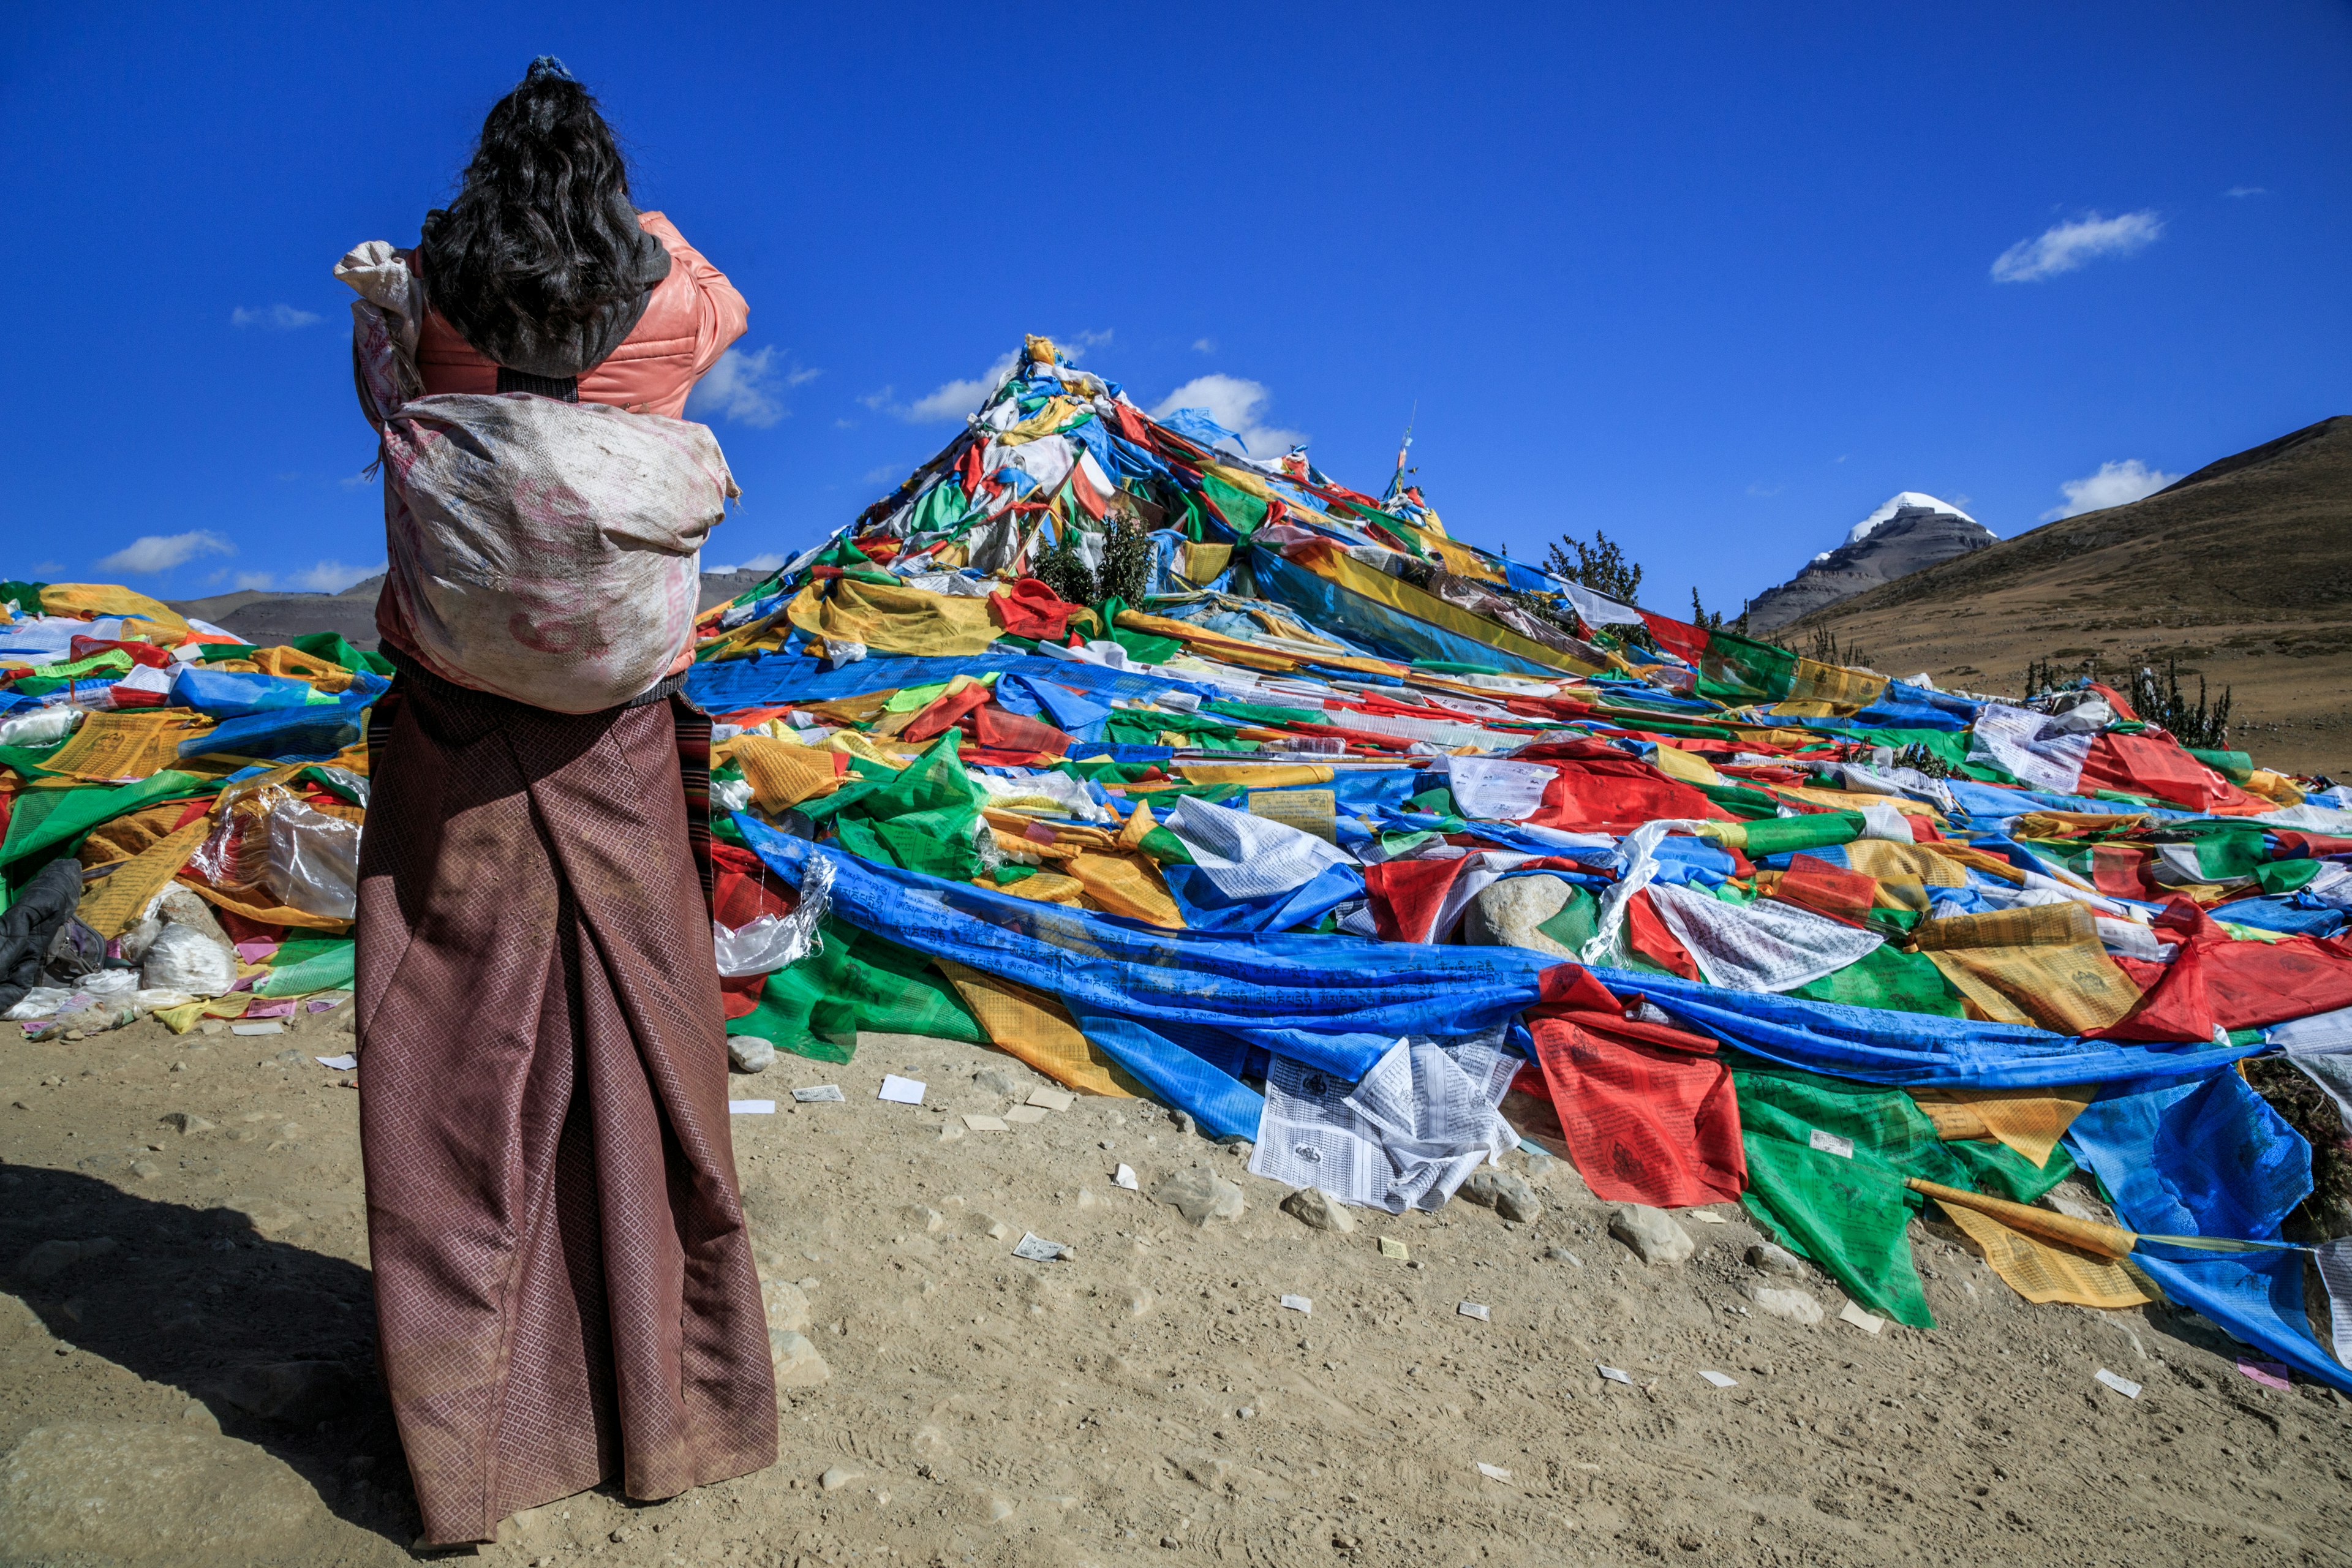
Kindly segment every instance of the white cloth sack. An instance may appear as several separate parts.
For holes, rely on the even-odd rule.
[[[196,927],[173,922],[165,924],[144,953],[141,975],[145,987],[206,998],[228,994],[236,982],[236,958],[234,952]]]
[[[661,680],[691,637],[699,588],[698,549],[738,490],[713,434],[699,424],[524,394],[423,395],[413,356],[425,303],[421,286],[389,243],[374,240],[347,254],[335,274],[362,296],[353,306],[355,366],[364,411],[382,438],[390,584],[427,663],[462,682],[552,711],[588,713],[628,701]]]

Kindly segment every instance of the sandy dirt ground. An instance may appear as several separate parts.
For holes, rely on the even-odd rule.
[[[1685,1265],[1646,1268],[1607,1233],[1609,1215],[1565,1164],[1514,1156],[1547,1205],[1526,1226],[1458,1201],[1434,1215],[1357,1215],[1351,1234],[1311,1229],[1278,1208],[1286,1194],[1144,1102],[1091,1099],[1002,1131],[963,1131],[962,1114],[1002,1115],[1045,1081],[995,1052],[928,1040],[869,1037],[846,1068],[784,1059],[736,1086],[788,1108],[733,1123],[758,1251],[800,1385],[780,1395],[781,1459],[769,1471],[652,1506],[592,1491],[513,1520],[479,1558],[509,1564],[1456,1564],[1717,1562],[1738,1563],[2338,1563],[2352,1556],[2352,1405],[2321,1387],[2267,1388],[2237,1371],[2233,1346],[2194,1313],[2035,1307],[2018,1300],[1947,1229],[1917,1232],[1936,1331],[1854,1328],[1827,1279],[1760,1272],[1744,1259],[1759,1236],[1734,1207],[1679,1216],[1697,1249]],[[349,1048],[330,1014],[282,1037],[170,1036],[152,1022],[77,1044],[0,1044],[0,1559],[9,1564],[373,1564],[407,1562],[418,1520],[376,1381],[353,1089],[312,1058]],[[1198,1165],[1239,1186],[1245,1211],[1202,1226],[1112,1180],[1123,1162],[1143,1184]],[[1766,1311],[1757,1289],[1799,1289],[1822,1310],[1811,1325]],[[921,1108],[876,1100],[885,1071],[927,1082]],[[1048,1263],[1012,1256],[1029,1231],[1075,1250]],[[845,1100],[790,1109],[789,1089],[828,1083]],[[2135,1401],[2094,1381],[2102,1367],[2144,1386]]]

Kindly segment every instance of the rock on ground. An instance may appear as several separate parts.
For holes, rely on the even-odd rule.
[[[731,1036],[728,1039],[728,1051],[730,1064],[737,1072],[754,1074],[766,1070],[776,1059],[776,1048],[768,1041],[755,1037]]]
[[[309,1427],[341,1414],[359,1394],[362,1378],[349,1366],[333,1361],[304,1360],[243,1366],[231,1373],[221,1393],[238,1408],[264,1418]]]
[[[1524,1178],[1510,1171],[1484,1167],[1475,1172],[1458,1191],[1457,1195],[1475,1205],[1495,1209],[1503,1219],[1521,1223],[1532,1223],[1542,1215],[1542,1205]]]
[[[1282,1211],[1313,1228],[1346,1234],[1355,1231],[1355,1222],[1347,1206],[1320,1190],[1309,1187],[1292,1192],[1280,1205]]]
[[[1609,1223],[1609,1233],[1631,1249],[1643,1263],[1654,1266],[1681,1264],[1692,1257],[1696,1246],[1686,1231],[1665,1212],[1641,1205],[1625,1205],[1613,1211]]]
[[[772,1324],[769,1331],[775,1383],[780,1390],[813,1387],[828,1382],[832,1373],[814,1345],[803,1333],[782,1330]]]
[[[98,1237],[83,1239],[56,1238],[42,1242],[28,1250],[18,1262],[16,1272],[36,1282],[46,1281],[79,1262],[111,1252],[117,1245],[111,1237]]]
[[[1758,1310],[1776,1317],[1808,1327],[1817,1325],[1822,1321],[1823,1311],[1817,1300],[1808,1292],[1798,1289],[1751,1285],[1745,1291]]]
[[[243,1562],[283,1561],[318,1517],[319,1500],[310,1486],[288,1467],[254,1446],[196,1429],[123,1423],[65,1423],[30,1430],[0,1461],[0,1560],[15,1563],[58,1561],[179,1561],[204,1552],[234,1548]]]
[[[1155,1184],[1150,1194],[1155,1202],[1172,1207],[1194,1226],[1202,1226],[1213,1219],[1233,1220],[1240,1218],[1245,1208],[1242,1188],[1201,1167],[1191,1167],[1170,1174]]]
[[[1475,895],[1465,913],[1463,940],[1467,944],[1515,946],[1558,957],[1576,958],[1574,952],[1538,929],[1542,922],[1559,914],[1573,890],[1573,885],[1557,876],[1530,875],[1496,881]]]

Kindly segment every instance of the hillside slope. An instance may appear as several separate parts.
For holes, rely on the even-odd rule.
[[[2139,660],[2178,658],[2184,680],[2233,689],[2238,743],[2252,741],[2268,763],[2352,776],[2352,416],[2336,416],[2212,464],[2141,501],[2060,521],[1864,593],[1790,623],[1780,638],[1801,646],[1815,629],[1829,628],[1886,674],[1930,673],[1941,684],[2018,694],[2030,659],[2049,658],[2066,673],[2091,664],[2102,676],[2118,676]]]

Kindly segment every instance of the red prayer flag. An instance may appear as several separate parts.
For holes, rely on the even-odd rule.
[[[1080,607],[1061,599],[1050,586],[1032,577],[1019,578],[1009,593],[992,595],[987,604],[992,617],[1011,635],[1054,641],[1064,637],[1069,621]]]
[[[1390,941],[1422,942],[1430,940],[1430,931],[1448,892],[1468,860],[1466,857],[1381,862],[1364,868],[1365,881],[1376,925],[1382,939]]]
[[[1666,1026],[1627,1021],[1621,1002],[1580,965],[1559,965],[1544,973],[1544,1003],[1527,1015],[1542,1075],[1571,1161],[1595,1195],[1611,1202],[1636,1202],[1658,1207],[1692,1206],[1734,1200],[1745,1185],[1746,1172],[1735,1091],[1727,1069],[1713,1057],[1714,1040]]]
[[[2298,935],[2273,942],[2230,939],[2211,918],[2186,898],[2175,896],[2154,923],[2160,937],[2181,944],[2162,979],[2125,1017],[2104,1029],[2087,1032],[2097,1037],[2131,1041],[2206,1041],[2216,1029],[2251,1028],[2352,1005],[2352,959],[2337,943]]]
[[[1625,905],[1628,945],[1638,954],[1675,974],[1686,979],[1704,980],[1692,956],[1657,914],[1646,889],[1634,893]]]
[[[1772,897],[1852,925],[1864,926],[1875,900],[1876,879],[1832,864],[1817,857],[1801,853],[1792,856],[1790,866],[1780,879]]]

